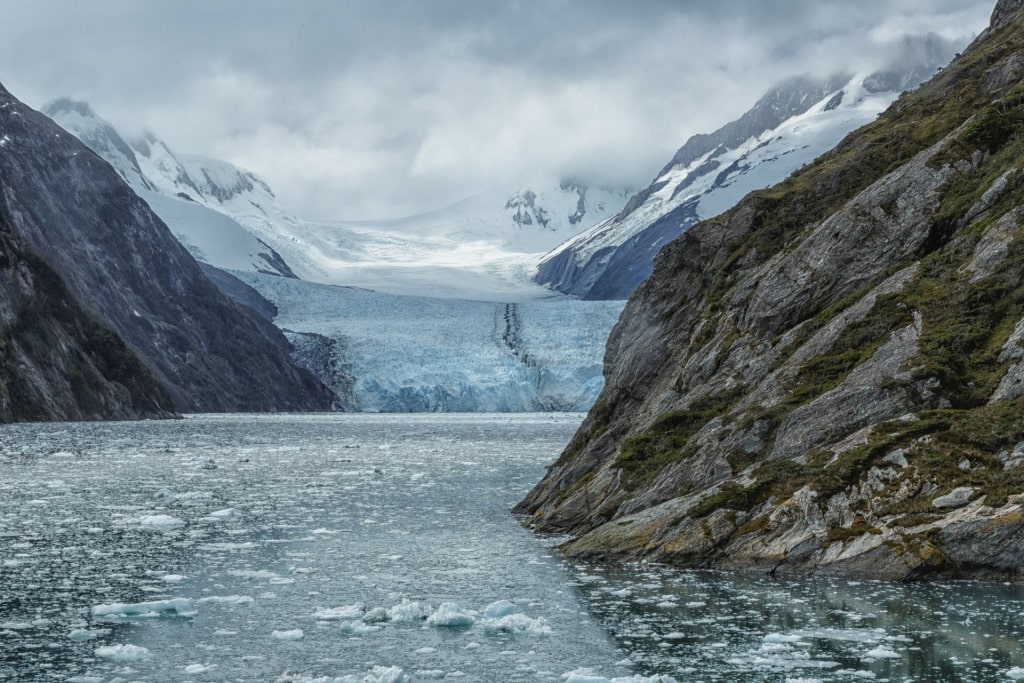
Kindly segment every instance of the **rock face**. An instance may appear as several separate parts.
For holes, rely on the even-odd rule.
[[[11,229],[3,201],[0,197],[0,373],[0,422],[58,419],[65,420],[156,418],[174,416],[172,402],[147,369],[116,335],[89,316],[70,295],[59,276],[40,259],[33,254]]]
[[[999,2],[992,26],[965,53],[918,90],[901,96],[878,120],[849,135],[837,148],[775,187],[748,195],[733,210],[689,230],[659,253],[652,277],[635,292],[610,338],[605,363],[606,388],[567,449],[518,508],[538,531],[570,533],[567,553],[589,557],[657,560],[685,566],[851,574],[894,579],[938,576],[1024,579],[1024,418],[1024,332],[1024,72],[1024,11],[1018,2]]]
[[[289,344],[274,326],[247,308],[233,302],[215,287],[162,223],[110,165],[46,117],[25,106],[0,87],[0,188],[5,226],[21,256],[37,275],[45,271],[58,276],[52,292],[64,291],[68,310],[81,310],[111,337],[110,349],[126,347],[163,391],[147,393],[138,385],[140,414],[153,413],[157,404],[164,411],[310,410],[330,408],[331,393],[307,372],[294,366],[289,359]],[[37,419],[72,417],[66,410],[39,411]],[[49,396],[41,401],[54,406],[68,404],[68,397]],[[126,416],[120,408],[88,414],[98,417]],[[143,398],[149,395],[170,397],[170,403]],[[22,287],[24,296],[31,297],[34,289]]]

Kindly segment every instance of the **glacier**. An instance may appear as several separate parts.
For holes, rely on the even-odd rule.
[[[583,411],[590,407],[603,387],[602,361],[605,342],[625,303],[620,301],[585,302],[563,297],[508,303],[387,294],[360,288],[327,285],[236,270],[235,274],[278,307],[276,322],[296,344],[304,343],[297,333],[314,334],[339,342],[330,346],[334,364],[347,368],[341,379],[327,381],[336,394],[350,396],[345,409],[373,412],[472,412]]]

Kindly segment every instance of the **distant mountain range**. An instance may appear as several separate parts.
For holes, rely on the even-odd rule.
[[[224,269],[296,277],[317,283],[361,286],[389,293],[492,300],[515,300],[544,297],[549,293],[532,283],[530,277],[538,256],[568,239],[587,226],[604,220],[619,211],[629,195],[629,190],[592,187],[570,180],[537,186],[483,191],[451,206],[420,215],[394,220],[342,220],[326,223],[301,220],[281,206],[270,187],[258,177],[221,160],[177,153],[151,132],[136,138],[124,137],[86,103],[63,98],[47,104],[42,111],[109,162],[166,223],[196,259]]]

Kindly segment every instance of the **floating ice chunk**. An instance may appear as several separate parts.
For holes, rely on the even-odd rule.
[[[324,621],[360,620],[364,617],[365,607],[361,602],[356,604],[334,608],[320,609],[313,614],[313,618],[317,620]]]
[[[173,496],[175,500],[204,500],[213,498],[212,492],[208,491],[191,491],[177,494]]]
[[[528,633],[536,635],[549,635],[553,632],[549,624],[543,617],[531,618],[523,614],[511,614],[495,619],[485,619],[483,623],[485,632],[492,633],[506,632],[511,633]]]
[[[139,527],[145,530],[151,531],[164,532],[173,530],[178,528],[184,526],[185,522],[172,516],[164,514],[156,514],[152,515],[146,515],[139,517],[136,521]]]
[[[685,603],[685,607],[690,608],[698,608],[705,607],[707,603],[703,601],[693,601]]]
[[[120,645],[104,646],[95,649],[94,653],[96,657],[108,659],[117,662],[135,662],[151,658],[152,654],[147,648],[128,644],[118,644]]]
[[[1018,667],[1014,667],[1006,671],[1004,675],[1008,678],[1012,680],[1024,680],[1024,668]]]
[[[393,606],[390,610],[390,620],[393,622],[411,622],[420,621],[427,618],[431,614],[432,610],[429,604],[416,601],[411,601],[404,599],[401,604]]]
[[[224,551],[233,551],[250,550],[256,548],[256,543],[249,541],[245,542],[221,542],[207,543],[200,545],[201,549],[215,552]]]
[[[443,602],[438,607],[436,611],[427,618],[427,623],[434,626],[443,627],[457,627],[470,626],[475,623],[475,617],[471,614],[462,610],[458,604],[450,602]]]
[[[608,678],[595,673],[593,670],[583,668],[562,675],[562,678],[568,683],[678,683],[678,681],[670,676],[664,675],[656,675],[649,677],[640,676]]]
[[[390,612],[383,608],[377,607],[368,611],[363,615],[362,620],[367,624],[384,622],[390,620]]]
[[[286,673],[277,678],[275,683],[412,683],[413,679],[408,676],[399,667],[390,667],[374,666],[372,670],[365,675],[348,675],[335,678],[329,677],[313,677],[306,675],[298,675]]]
[[[867,661],[873,661],[878,659],[893,658],[900,658],[901,655],[895,651],[883,645],[879,645],[862,655],[860,659]]]
[[[249,579],[267,579],[278,578],[279,575],[269,570],[229,570],[227,573],[233,576]]]
[[[770,634],[765,635],[763,639],[765,643],[796,643],[802,641],[802,636],[797,634],[768,633]]]
[[[200,674],[207,673],[216,667],[212,665],[196,664],[190,664],[182,668],[186,674]]]
[[[241,595],[230,595],[226,596],[209,596],[198,599],[198,603],[206,603],[218,605],[222,605],[235,606],[251,604],[255,601],[251,596]]]
[[[242,513],[236,508],[231,508],[223,509],[211,513],[202,519],[205,521],[224,521],[230,519],[235,519],[241,517]]]
[[[29,622],[13,622],[9,621],[0,623],[0,629],[10,630],[14,631],[23,630],[27,630],[33,628],[33,625]]]
[[[275,630],[271,633],[271,637],[276,640],[285,641],[295,641],[303,639],[304,633],[302,629],[295,629],[291,630]]]
[[[344,621],[338,622],[338,627],[341,632],[359,635],[380,631],[383,627],[376,625],[369,625],[360,620],[354,620],[352,621]]]
[[[485,608],[483,613],[485,617],[495,619],[507,616],[511,614],[515,611],[515,605],[511,602],[507,600],[500,600],[490,604]]]
[[[101,677],[83,675],[81,676],[74,676],[66,679],[66,683],[103,683],[104,679]]]
[[[578,669],[568,673],[563,674],[562,678],[568,683],[610,683],[610,679],[599,675],[588,669]]]
[[[182,575],[172,574],[168,574],[160,577],[161,581],[169,583],[179,583],[187,578]]]
[[[91,613],[94,618],[102,620],[118,620],[130,618],[149,618],[172,615],[183,617],[192,617],[197,614],[192,600],[187,598],[175,598],[173,599],[129,604],[121,603],[116,603],[105,605],[96,605],[91,608]]]
[[[70,639],[77,642],[82,642],[94,639],[101,636],[109,634],[111,631],[108,629],[98,629],[92,630],[78,628],[80,629],[74,629],[68,633],[69,640]]]
[[[386,667],[375,666],[372,671],[370,676],[363,678],[364,683],[411,683],[412,679],[399,667]],[[377,678],[371,678],[372,675]]]
[[[206,457],[202,457],[196,458],[195,462],[197,463],[200,469],[206,469],[208,470],[217,469],[217,465],[215,461],[212,457],[204,456]]]
[[[414,651],[414,654],[431,654],[437,652],[437,649],[433,647],[421,647]]]

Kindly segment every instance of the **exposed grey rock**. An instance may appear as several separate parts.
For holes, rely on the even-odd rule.
[[[958,487],[946,495],[933,499],[932,505],[937,508],[948,508],[961,507],[970,501],[976,490],[970,487]]]
[[[1006,450],[1000,451],[998,456],[1003,465],[1004,471],[1012,469],[1021,465],[1024,461],[1024,442],[1016,444],[1012,451]]]
[[[857,367],[841,385],[793,412],[780,428],[771,458],[789,458],[836,441],[865,426],[897,417],[914,408],[916,403],[903,387],[889,388],[891,382],[910,379],[909,369],[905,365],[916,356],[918,329],[912,325],[894,334],[888,343],[882,346],[869,361]]]
[[[972,260],[962,268],[971,274],[970,282],[976,282],[992,275],[1007,257],[1010,245],[1016,238],[1020,231],[1021,211],[1016,210],[1006,214],[995,223],[983,236],[976,246]],[[1006,178],[1005,174],[1001,179]]]
[[[909,464],[906,458],[906,451],[903,449],[898,449],[888,454],[883,458],[883,462],[895,465],[902,468],[907,468]]]
[[[1024,0],[998,0],[990,19],[990,29],[996,29],[1000,28],[1014,18],[1017,13],[1024,7]]]
[[[1017,324],[1002,349],[999,359],[1000,363],[1010,363],[998,386],[990,398],[989,403],[992,404],[1001,401],[1012,400],[1024,395],[1024,318]]]

